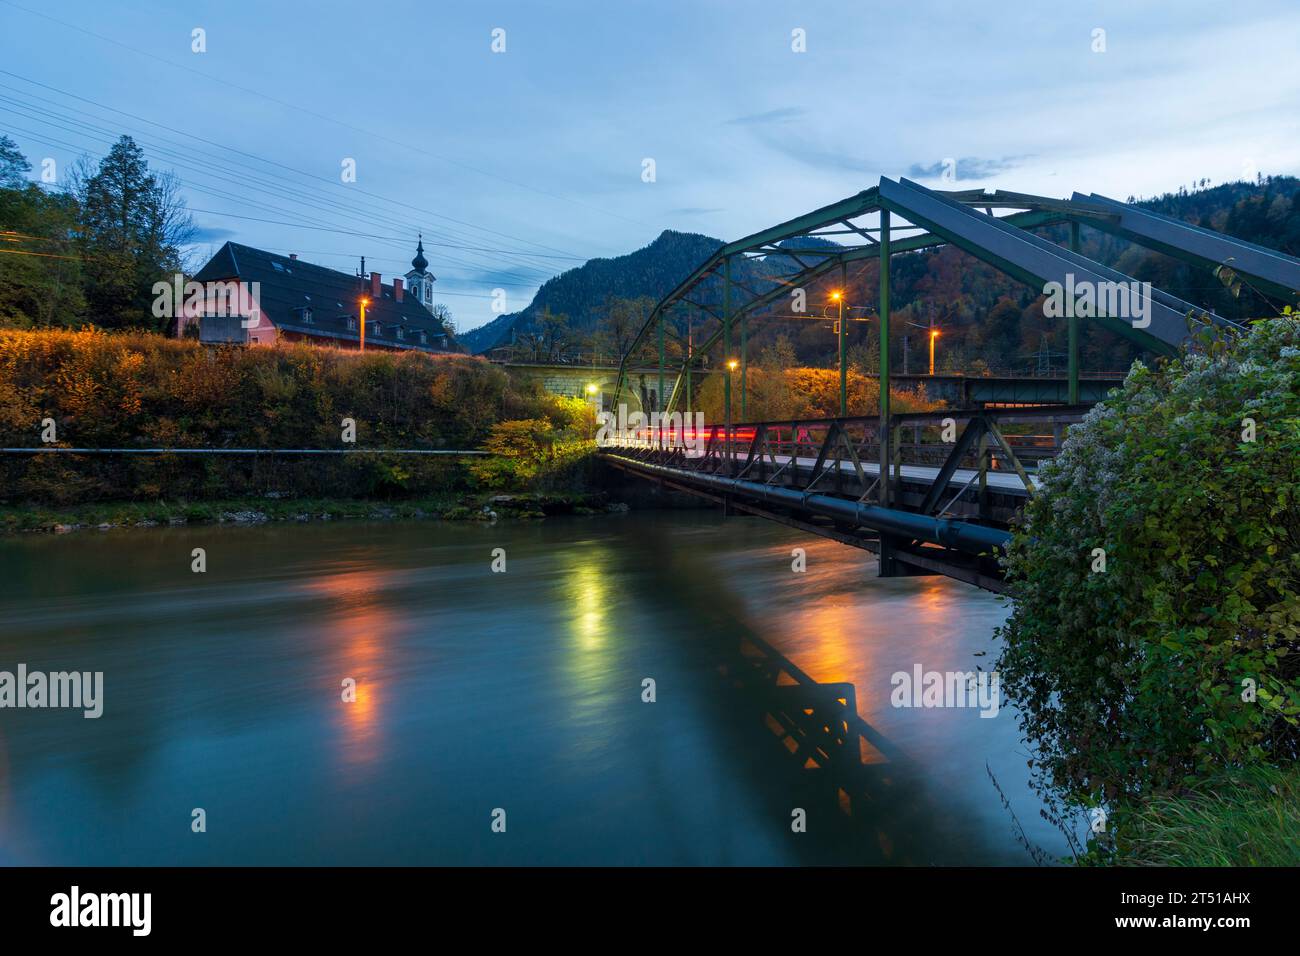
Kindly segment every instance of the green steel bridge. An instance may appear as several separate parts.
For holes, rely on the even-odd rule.
[[[1086,320],[1112,330],[1157,356],[1173,356],[1191,333],[1194,318],[1233,328],[1238,324],[1084,256],[1079,251],[1082,228],[1099,230],[1208,270],[1229,269],[1262,295],[1285,304],[1296,304],[1300,281],[1300,259],[1095,194],[1054,199],[998,190],[935,191],[908,180],[881,179],[878,186],[723,246],[658,303],[622,358],[611,406],[624,399],[630,371],[656,343],[658,386],[664,412],[692,410],[692,382],[713,351],[721,350],[723,377],[726,423],[668,431],[646,423],[600,450],[608,464],[674,489],[878,553],[882,576],[942,573],[994,591],[1004,590],[997,553],[1010,540],[1009,526],[1026,499],[1038,492],[1037,463],[1058,453],[1066,427],[1080,420],[1113,382],[1087,382],[1079,373],[1079,321]],[[918,414],[891,413],[890,341],[892,256],[950,244],[1033,288],[1092,289],[1092,309],[1068,311],[1068,376],[1051,390],[1014,381],[975,383],[959,397],[964,407]],[[741,419],[746,415],[746,323],[820,278],[838,273],[844,283],[850,263],[879,263],[880,413],[849,417],[846,406],[846,321],[839,322],[840,416],[831,419],[731,423],[733,377],[739,377]],[[664,358],[671,317],[686,312],[690,330],[679,366],[670,371]],[[1069,245],[1055,244],[1034,230],[1067,224]],[[763,269],[736,269],[738,261],[761,261]]]

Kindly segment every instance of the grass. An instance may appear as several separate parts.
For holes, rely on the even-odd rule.
[[[1225,772],[1196,785],[1185,795],[1154,799],[1133,814],[1119,839],[1119,862],[1130,865],[1175,866],[1300,866],[1300,767],[1292,765],[1282,769],[1263,767]]]
[[[605,496],[598,494],[513,494],[508,502],[494,502],[491,494],[470,495],[446,495],[390,501],[358,499],[249,497],[210,501],[105,502],[66,507],[52,507],[37,505],[0,505],[0,533],[39,532],[100,527],[146,527],[171,524],[212,524],[242,520],[291,521],[347,519],[393,520],[415,520],[435,518],[454,520],[488,520],[484,507],[502,517],[540,518],[550,514],[591,514],[605,509]]]

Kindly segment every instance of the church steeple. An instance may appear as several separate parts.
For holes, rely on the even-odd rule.
[[[416,254],[411,263],[413,268],[406,274],[407,284],[411,295],[424,306],[431,309],[433,304],[432,287],[437,278],[427,271],[429,263],[424,253],[422,241],[422,234],[419,234]]]

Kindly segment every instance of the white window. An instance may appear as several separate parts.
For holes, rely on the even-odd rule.
[[[357,325],[357,319],[354,317],[349,317],[347,321],[347,327],[349,331],[356,331],[358,326]]]
[[[405,340],[405,328],[401,327],[397,327],[396,337],[400,340]]]

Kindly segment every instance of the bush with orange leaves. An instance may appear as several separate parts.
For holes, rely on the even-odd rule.
[[[89,331],[0,331],[0,447],[34,447],[42,445],[42,420],[53,418],[58,445],[68,447],[367,448],[475,448],[507,410],[526,418],[536,399],[514,395],[502,370],[470,357],[388,352],[359,353],[301,345],[253,348],[216,347],[144,333]],[[0,500],[63,504],[110,499],[232,497],[270,492],[338,497],[413,494],[444,490],[462,479],[459,468],[435,456],[410,456],[399,463],[374,456],[178,456],[42,454],[0,458]],[[356,445],[341,441],[345,417],[356,421]]]
[[[745,388],[746,394],[744,419],[748,421],[770,421],[838,417],[840,405],[840,381],[838,369],[799,367],[777,369],[759,365],[747,369]],[[863,416],[879,414],[879,382],[850,367],[847,374],[847,406],[850,415]],[[697,407],[710,423],[719,423],[725,420],[725,372],[709,376],[699,388]],[[914,390],[890,389],[891,408],[895,413],[932,411],[942,407],[942,403],[928,398],[923,385]],[[732,372],[732,408],[734,421],[740,421],[740,373]]]

